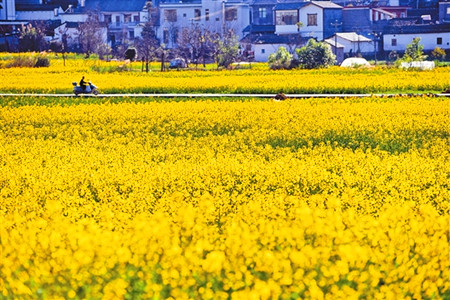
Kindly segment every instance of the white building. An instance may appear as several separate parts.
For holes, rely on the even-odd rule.
[[[437,47],[447,50],[450,49],[450,24],[441,24],[437,25],[418,25],[399,28],[390,28],[383,34],[383,41],[384,51],[391,52],[391,51],[404,52],[408,44],[410,44],[414,38],[420,38],[420,44],[424,46],[424,51],[431,51]]]
[[[312,37],[321,40],[330,36],[333,34],[334,24],[335,22],[338,30],[342,24],[342,7],[329,1],[312,1],[310,2],[293,2],[280,3],[275,6],[275,34],[290,34],[299,33],[303,36]]]
[[[249,23],[249,6],[246,2],[240,1],[195,0],[185,0],[181,1],[167,0],[160,3],[160,25],[157,32],[157,37],[169,48],[176,46],[179,34],[186,28],[197,26],[208,31],[221,34],[231,29],[240,39],[243,35],[243,30]]]
[[[339,49],[339,45],[343,46],[343,54],[355,54],[359,53],[363,54],[368,53],[373,53],[375,49],[374,48],[374,44],[372,40],[364,36],[360,35],[355,32],[347,32],[343,33],[337,33],[325,41],[334,46],[334,41],[336,41]]]
[[[0,21],[12,21],[16,19],[15,14],[15,1],[13,0],[4,0],[0,1]]]

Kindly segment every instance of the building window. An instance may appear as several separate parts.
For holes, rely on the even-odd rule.
[[[209,21],[210,17],[209,9],[205,9],[205,20],[208,21]]]
[[[118,23],[120,23],[120,16],[116,16],[115,18],[115,22]]]
[[[104,19],[105,23],[110,24],[112,21],[112,16],[110,15],[104,15]]]
[[[442,37],[438,37],[437,40],[437,45],[442,45]]]
[[[124,23],[130,23],[131,21],[131,15],[126,14],[125,16],[124,14]]]
[[[141,22],[140,21],[140,16],[139,15],[135,15],[133,18],[133,21],[137,23]]]
[[[296,10],[284,10],[282,11],[276,11],[276,25],[295,25],[298,21],[298,11]]]
[[[178,40],[179,36],[179,30],[178,28],[174,28],[173,33],[172,40],[173,44],[176,44]]]
[[[177,11],[174,9],[168,9],[164,10],[164,18],[165,22],[176,22],[177,20]]]
[[[237,20],[237,9],[235,8],[227,8],[225,12],[225,20],[228,21],[233,21]]]
[[[267,12],[266,8],[259,8],[259,18],[261,19],[265,19],[267,16]]]
[[[391,42],[391,46],[397,46],[397,39],[392,39]]]
[[[163,42],[166,44],[168,44],[169,40],[169,32],[168,28],[164,28],[163,33]]]
[[[317,26],[317,14],[307,14],[307,26]]]
[[[217,21],[220,21],[220,18],[218,17],[217,16],[215,20]]]
[[[261,49],[261,54],[265,54],[265,49]]]
[[[187,17],[187,14],[185,13],[183,13],[183,17]]]
[[[198,21],[199,19],[200,21],[201,15],[201,9],[195,9],[194,12],[194,20]]]
[[[134,31],[129,31],[129,39],[134,39],[135,38]]]

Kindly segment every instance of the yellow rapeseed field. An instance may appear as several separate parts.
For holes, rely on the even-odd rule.
[[[427,97],[353,100],[224,101],[202,101],[34,106],[0,106],[0,212],[1,230],[0,299],[415,299],[450,299],[450,100]]]
[[[450,67],[440,67],[431,71],[405,70],[384,67],[352,69],[336,67],[318,70],[281,70],[277,71],[269,70],[267,65],[257,65],[251,70],[229,70],[150,72],[140,72],[140,62],[129,63],[119,62],[108,62],[96,60],[73,59],[67,60],[64,67],[61,56],[55,57],[48,55],[50,59],[50,68],[3,68],[0,60],[0,80],[2,84],[0,92],[29,93],[70,93],[72,89],[72,82],[77,82],[84,76],[98,86],[102,93],[194,93],[198,92],[215,93],[271,93],[275,94],[279,92],[292,93],[372,93],[399,92],[405,93],[416,92],[442,92],[450,88]]]

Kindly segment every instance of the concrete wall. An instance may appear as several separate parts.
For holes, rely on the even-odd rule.
[[[305,6],[300,9],[299,21],[305,25],[300,29],[300,33],[304,36],[314,37],[319,40],[323,40],[324,36],[323,27],[324,26],[323,9],[315,5],[311,4]],[[308,14],[317,14],[317,26],[308,26]]]
[[[16,19],[19,20],[25,20],[29,21],[36,20],[50,20],[59,19],[59,16],[55,16],[55,14],[53,10],[51,11],[16,11]]]
[[[253,44],[255,59],[256,62],[267,62],[268,58],[269,55],[276,52],[280,46],[287,48],[288,48],[288,45],[284,44],[255,44],[254,46]]]
[[[431,51],[437,47],[444,49],[450,49],[450,35],[447,31],[442,33],[427,33],[405,34],[384,34],[383,39],[384,51],[394,51],[401,52],[405,51],[407,45],[411,43],[414,38],[419,37],[421,38],[420,42],[424,47],[424,51]],[[392,39],[397,39],[397,46],[392,46]],[[442,44],[438,45],[437,42],[437,38],[442,38]]]
[[[0,8],[0,20],[14,20],[16,19],[15,2],[14,0],[4,0],[1,4],[2,8]]]
[[[337,41],[338,43],[344,46],[344,53],[349,53],[351,49],[353,54],[355,54],[358,52],[358,43],[359,45],[359,49],[361,53],[373,53],[374,51],[374,47],[372,42],[366,42],[368,41],[363,42],[361,41],[359,42],[355,41],[351,41],[341,38],[338,34]]]

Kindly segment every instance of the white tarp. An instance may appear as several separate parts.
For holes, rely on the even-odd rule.
[[[370,66],[370,65],[366,59],[362,58],[354,57],[353,57],[345,59],[341,64],[341,67],[351,67],[366,66]]]
[[[414,61],[412,62],[402,62],[401,64],[401,68],[407,69],[410,68],[416,68],[422,70],[430,70],[434,69],[435,65],[436,64],[432,61]]]

